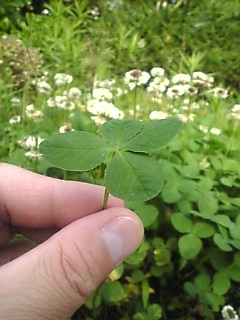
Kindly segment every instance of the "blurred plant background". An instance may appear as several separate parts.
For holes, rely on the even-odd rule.
[[[83,1],[73,0],[60,1],[54,0],[1,0],[0,17],[0,161],[18,165],[36,172],[54,177],[101,184],[103,179],[101,166],[89,173],[64,172],[52,167],[41,158],[38,149],[39,143],[53,133],[80,130],[96,132],[100,124],[110,119],[136,118],[145,122],[174,116],[182,119],[183,127],[179,135],[165,148],[158,153],[165,177],[165,184],[161,194],[147,203],[125,203],[128,207],[136,211],[145,225],[145,238],[138,250],[114,271],[100,288],[75,315],[72,319],[101,320],[110,319],[119,320],[148,320],[169,319],[173,320],[220,319],[223,305],[232,305],[239,313],[240,251],[240,147],[240,100],[239,91],[240,49],[239,0],[173,0],[165,1],[143,0]]]

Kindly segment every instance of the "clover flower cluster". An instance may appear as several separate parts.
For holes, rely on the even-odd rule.
[[[136,90],[140,90],[145,96],[151,104],[151,108],[147,108],[149,119],[154,120],[164,119],[170,116],[177,116],[184,122],[190,122],[195,120],[197,113],[200,108],[205,108],[207,111],[211,104],[211,99],[216,99],[220,100],[228,98],[228,91],[220,87],[214,87],[214,78],[210,75],[204,73],[200,71],[196,71],[191,74],[183,73],[176,74],[171,77],[167,76],[165,70],[161,67],[153,67],[148,72],[137,69],[133,69],[126,72],[122,78],[117,81],[113,78],[94,80],[92,91],[82,90],[73,82],[77,82],[72,75],[65,73],[56,73],[50,81],[47,73],[43,74],[32,81],[31,86],[36,90],[37,94],[42,99],[40,110],[37,106],[37,101],[26,106],[23,105],[23,101],[17,97],[13,97],[10,102],[12,110],[21,110],[9,119],[9,126],[7,132],[22,122],[22,116],[26,120],[28,119],[34,122],[41,122],[45,117],[45,112],[48,108],[52,110],[52,114],[63,111],[64,117],[59,116],[58,119],[63,119],[62,124],[59,124],[58,131],[62,133],[76,130],[72,124],[72,119],[78,117],[78,113],[85,113],[98,126],[111,119],[122,119],[126,116],[135,116],[141,120],[143,113],[147,116],[143,107],[136,103],[135,114],[130,107],[123,110],[115,105],[116,100],[121,102],[122,98]],[[30,150],[25,155],[36,159],[41,157],[38,153],[38,143],[29,148],[29,143],[25,143],[27,138],[23,138],[19,145]],[[222,133],[221,129],[217,127],[209,127],[201,123],[198,127],[199,131],[216,136]],[[240,119],[240,104],[235,104],[229,112],[229,116],[238,120]],[[34,138],[34,141],[40,141],[42,138]]]
[[[231,305],[227,305],[222,308],[222,316],[224,320],[239,320],[239,318],[236,312],[232,306]]]
[[[102,81],[96,81],[94,84],[94,88],[92,92],[92,97],[88,100],[87,105],[87,109],[91,116],[90,118],[98,125],[101,125],[109,119],[121,119],[124,117],[124,113],[112,103],[113,97],[113,91],[114,91],[113,87],[116,82],[112,79],[106,79]],[[119,91],[118,94],[122,94]]]
[[[183,73],[176,74],[171,77],[167,77],[164,69],[160,67],[154,67],[148,72],[136,69],[131,70],[125,73],[124,82],[127,86],[129,90],[133,90],[139,87],[145,88],[152,101],[158,104],[167,106],[171,114],[175,114],[184,122],[194,121],[196,114],[191,111],[200,109],[200,105],[207,107],[209,106],[209,99],[217,99],[219,100],[228,98],[228,91],[220,87],[214,87],[214,77],[205,73],[200,71],[196,71],[191,74]],[[154,110],[149,113],[149,118],[153,120],[158,119],[164,119],[171,115],[167,112],[162,110]],[[233,110],[231,114],[236,118],[238,117],[238,113]],[[217,135],[218,130],[212,130],[213,134]]]
[[[32,159],[37,160],[41,159],[42,156],[39,151],[39,146],[40,144],[44,139],[39,136],[28,136],[18,141],[19,146],[27,150],[24,155],[28,158]]]
[[[236,104],[232,107],[231,112],[232,117],[238,120],[240,120],[240,104]]]

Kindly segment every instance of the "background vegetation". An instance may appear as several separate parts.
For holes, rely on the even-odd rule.
[[[126,1],[76,1],[38,1],[2,0],[0,11],[0,72],[0,160],[18,165],[37,172],[60,178],[102,183],[102,167],[98,168],[89,173],[76,173],[66,172],[53,168],[39,156],[38,145],[41,140],[58,131],[84,130],[97,133],[99,122],[116,117],[132,118],[134,113],[137,118],[146,122],[151,118],[179,117],[184,124],[180,134],[165,148],[159,152],[158,158],[163,168],[165,183],[162,193],[150,202],[126,203],[128,207],[136,211],[143,221],[146,231],[145,239],[140,248],[111,274],[105,283],[80,311],[76,312],[72,319],[156,320],[161,319],[221,319],[220,309],[226,304],[232,304],[239,312],[240,252],[240,196],[239,192],[240,156],[239,147],[240,125],[239,68],[240,64],[239,47],[239,1],[233,0]],[[126,72],[132,69],[138,69],[149,73],[150,78],[132,90],[124,77]],[[115,117],[116,109],[93,111],[93,99],[105,100],[119,109]],[[175,85],[187,85],[197,90],[181,93],[181,86],[171,94]],[[165,72],[156,81],[152,67],[162,67]],[[183,77],[178,81],[173,77],[180,73],[189,74],[190,81]],[[164,90],[150,85],[153,81],[166,84]],[[195,72],[203,72],[206,78],[198,83]],[[106,89],[99,99],[96,95],[96,88]],[[59,81],[59,73],[66,74]]]

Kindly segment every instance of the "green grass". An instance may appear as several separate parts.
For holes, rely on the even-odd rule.
[[[240,221],[239,217],[240,197],[239,193],[240,181],[239,160],[240,112],[237,106],[240,102],[239,89],[239,28],[237,23],[239,8],[237,0],[183,1],[157,9],[154,1],[126,1],[114,11],[108,11],[103,0],[99,2],[101,14],[96,20],[91,15],[92,5],[87,1],[69,1],[64,5],[59,1],[52,1],[48,5],[49,15],[35,15],[29,12],[19,28],[11,28],[11,35],[22,40],[21,45],[11,37],[0,41],[0,69],[2,76],[0,82],[0,159],[49,176],[101,184],[104,170],[101,166],[88,173],[72,173],[53,168],[38,155],[38,142],[58,131],[67,122],[67,129],[81,130],[96,133],[100,122],[109,120],[114,112],[125,118],[137,118],[145,122],[150,121],[150,115],[162,117],[179,117],[183,122],[182,132],[157,155],[163,168],[165,185],[161,194],[149,203],[127,203],[128,207],[136,211],[145,223],[146,237],[139,250],[111,275],[109,282],[98,291],[97,297],[91,299],[73,318],[126,320],[161,319],[221,319],[220,311],[223,305],[230,304],[239,309],[239,277]],[[134,69],[150,72],[153,67],[162,67],[166,71],[164,75],[169,81],[164,92],[148,92],[149,81],[132,90],[124,81],[124,76],[127,71]],[[107,88],[113,94],[108,99],[118,110],[108,104],[108,116],[102,110],[100,116],[93,113],[91,101],[98,81],[112,78],[116,81]],[[197,93],[178,95],[174,98],[169,97],[170,88],[174,86],[173,77],[179,73],[188,73],[191,78],[190,85],[197,88]],[[201,86],[194,83],[193,75],[194,71],[202,71],[215,81]],[[73,76],[73,82],[58,87],[54,80],[55,75],[61,72]],[[40,80],[48,83],[51,88],[49,92],[41,93],[36,85]],[[73,86],[82,91],[80,95],[66,99],[66,94]],[[185,252],[184,240],[192,238],[195,244],[189,254]],[[221,88],[223,97],[215,95],[210,91],[215,88]],[[59,96],[64,98],[54,107],[49,107]],[[179,217],[190,225],[190,230],[178,221]],[[21,117],[20,122],[10,124],[17,116]],[[12,101],[16,97],[20,100],[16,107]],[[3,49],[7,40],[8,50]],[[26,156],[27,151],[32,157]]]

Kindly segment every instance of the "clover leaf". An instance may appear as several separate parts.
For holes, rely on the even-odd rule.
[[[146,201],[156,196],[161,190],[163,186],[163,177],[160,164],[153,156],[155,152],[170,141],[177,133],[181,126],[181,122],[175,118],[160,120],[155,120],[145,124],[137,120],[111,120],[103,124],[99,129],[100,136],[83,131],[55,134],[41,143],[40,147],[40,151],[45,159],[51,164],[64,170],[79,171],[87,171],[95,168],[105,162],[106,164],[105,177],[105,185],[107,192],[125,200],[132,201]]]

